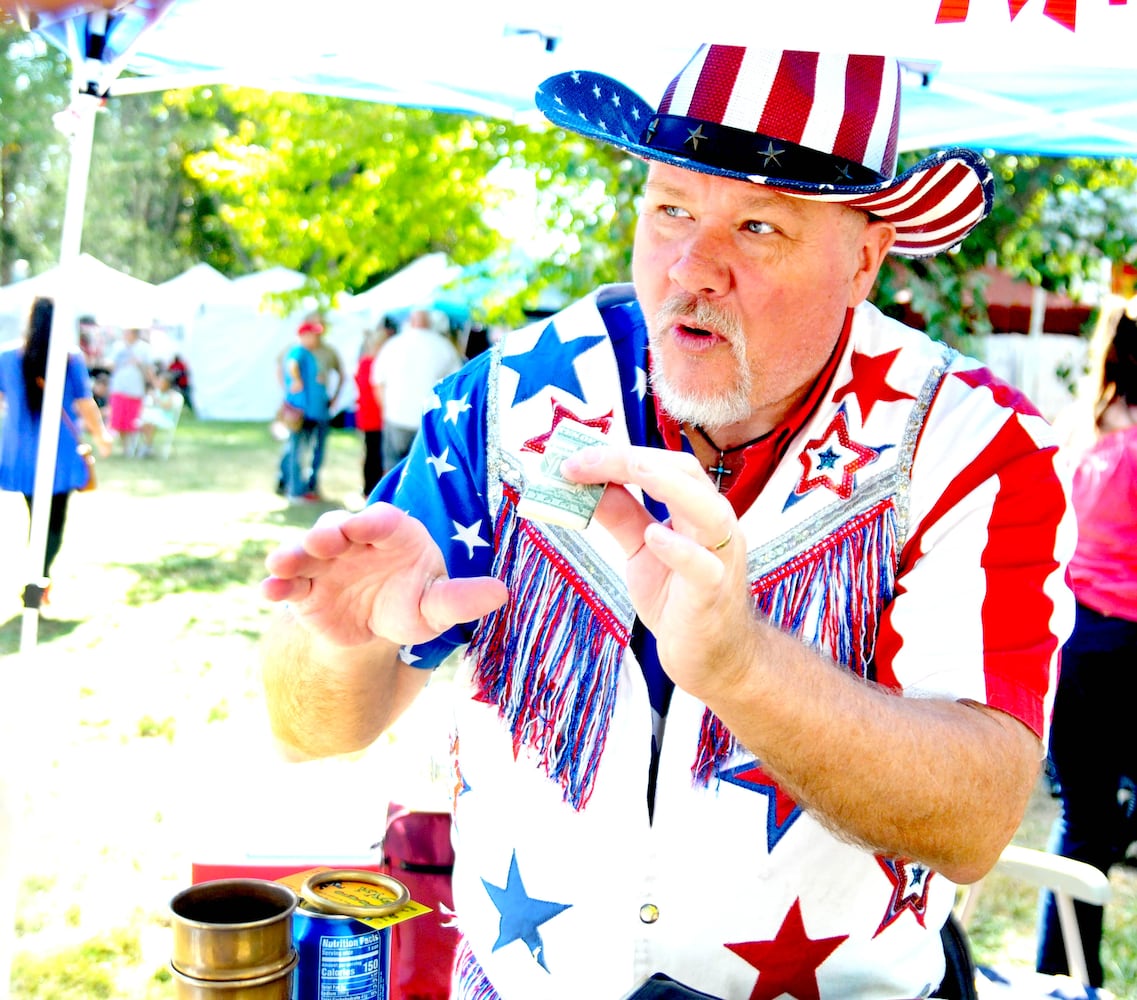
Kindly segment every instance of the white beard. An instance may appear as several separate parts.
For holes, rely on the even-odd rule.
[[[661,371],[656,370],[651,373],[650,383],[652,391],[665,411],[678,422],[699,426],[711,431],[744,421],[750,417],[752,408],[749,397],[749,386],[741,383],[749,382],[749,378],[740,377],[735,385],[722,388],[711,394],[695,394],[675,389]]]
[[[651,389],[665,411],[677,421],[713,430],[745,421],[751,416],[752,377],[747,359],[745,338],[739,322],[733,314],[690,296],[676,295],[669,298],[661,305],[649,327],[649,344],[656,360],[650,379]],[[662,352],[658,349],[662,331],[670,328],[678,315],[689,316],[693,325],[713,330],[727,340],[736,362],[735,377],[732,384],[720,384],[705,392],[697,393],[677,388],[668,377],[661,364]]]

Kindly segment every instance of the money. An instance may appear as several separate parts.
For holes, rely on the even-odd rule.
[[[577,484],[564,479],[560,471],[563,462],[582,448],[607,442],[605,437],[597,430],[572,421],[561,420],[547,441],[538,473],[526,484],[518,503],[517,511],[520,516],[578,530],[587,527],[605,488],[605,484]]]

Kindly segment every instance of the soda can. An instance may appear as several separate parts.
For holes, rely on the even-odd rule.
[[[293,940],[299,959],[296,971],[297,1000],[388,1000],[390,991],[391,927],[375,928],[362,920],[389,916],[410,901],[409,891],[401,882],[383,874],[357,869],[329,869],[309,877],[299,889],[300,902],[293,913]]]

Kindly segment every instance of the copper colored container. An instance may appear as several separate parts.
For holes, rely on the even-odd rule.
[[[182,978],[217,982],[219,989],[230,989],[230,981],[249,981],[270,978],[296,962],[292,939],[292,915],[298,901],[296,894],[286,885],[254,878],[234,878],[201,883],[176,894],[170,902],[173,930],[173,968]],[[248,995],[269,998],[279,994],[268,992]],[[199,996],[199,993],[179,993],[181,997]]]
[[[177,1000],[294,1000],[295,969],[298,962],[298,954],[293,951],[287,964],[272,974],[250,979],[210,980],[191,978],[172,966],[172,973],[175,980]]]

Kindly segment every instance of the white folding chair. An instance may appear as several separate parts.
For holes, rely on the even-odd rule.
[[[1044,851],[1012,844],[1005,848],[994,870],[1041,889],[1049,889],[1055,898],[1070,977],[1084,986],[1090,985],[1082,943],[1074,908],[1074,900],[1103,906],[1111,899],[1111,888],[1107,876],[1091,865]],[[972,885],[957,910],[958,921],[966,929],[975,911],[982,882]]]

